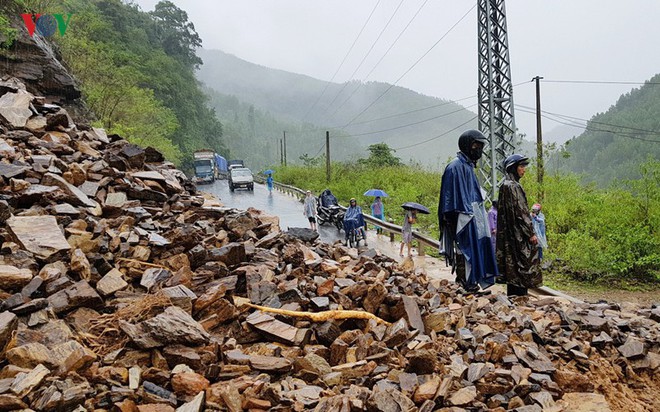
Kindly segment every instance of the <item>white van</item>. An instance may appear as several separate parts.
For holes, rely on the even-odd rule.
[[[230,190],[234,191],[235,188],[244,187],[251,191],[255,190],[254,189],[254,181],[252,171],[248,168],[234,168],[230,170],[229,177],[229,182],[228,180]]]

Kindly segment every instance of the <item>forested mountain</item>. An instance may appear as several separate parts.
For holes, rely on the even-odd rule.
[[[141,11],[138,6],[117,0],[69,0],[65,2],[42,2],[38,5],[20,0],[11,0],[0,3],[4,16],[16,16],[16,21],[0,21],[0,34],[8,30],[22,36],[28,36],[19,13],[32,13],[31,7],[38,7],[40,13],[74,13],[65,33],[52,36],[62,61],[79,81],[85,103],[98,120],[98,125],[106,128],[111,133],[117,133],[135,143],[145,146],[153,146],[162,151],[168,159],[178,163],[185,162],[195,149],[207,147],[227,153],[222,140],[222,126],[216,117],[194,75],[194,71],[202,62],[195,52],[202,42],[185,12],[168,1],[160,1],[153,11],[148,13]],[[10,60],[15,52],[10,41],[5,41],[4,50]],[[10,22],[14,29],[6,27]]]
[[[246,160],[248,166],[255,169],[275,165],[281,163],[281,141],[286,131],[287,157],[287,163],[298,164],[311,161],[322,162],[325,155],[325,140],[326,130],[291,120],[286,117],[274,115],[270,112],[255,108],[255,105],[242,102],[236,96],[223,94],[206,87],[206,92],[210,98],[210,103],[223,125],[223,137],[230,149],[233,157]],[[362,154],[362,150],[357,141],[350,138],[334,135],[331,141],[331,152],[330,156],[332,160],[342,160],[353,159]]]
[[[205,60],[198,73],[198,78],[210,88],[225,96],[235,96],[240,102],[255,106],[255,110],[270,114],[280,122],[298,125],[298,129],[320,131],[303,138],[300,143],[306,148],[302,152],[314,156],[323,141],[326,129],[331,131],[332,140],[337,136],[345,136],[356,142],[354,147],[362,148],[355,155],[359,157],[367,157],[366,147],[374,143],[383,142],[397,150],[396,155],[405,161],[411,160],[437,168],[457,151],[456,142],[461,130],[476,127],[476,114],[455,103],[423,95],[408,89],[379,82],[351,82],[344,84],[330,83],[302,75],[257,65],[218,50],[200,50],[198,54]],[[275,139],[282,136],[282,129],[263,131]],[[218,113],[225,113],[225,106],[214,105]],[[342,144],[332,144],[340,150],[347,147]],[[373,101],[371,106],[358,117]]]
[[[649,159],[660,161],[660,73],[641,86],[622,96],[607,112],[598,114],[592,117],[585,132],[567,142],[562,152],[552,161],[559,162],[561,168],[583,174],[586,181],[595,182],[602,186],[610,184],[614,179],[636,179],[640,177],[640,164]]]

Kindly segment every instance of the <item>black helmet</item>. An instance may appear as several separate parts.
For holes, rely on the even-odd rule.
[[[514,154],[507,157],[504,162],[504,167],[507,172],[511,167],[516,166],[520,164],[526,165],[529,164],[529,158],[520,154]]]
[[[459,149],[463,152],[467,154],[471,147],[473,142],[476,141],[483,143],[485,145],[488,141],[486,137],[480,131],[476,130],[467,130],[460,135],[458,143]]]

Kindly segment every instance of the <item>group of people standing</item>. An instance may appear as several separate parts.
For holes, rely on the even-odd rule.
[[[505,178],[499,189],[498,200],[494,201],[490,213],[486,213],[483,194],[475,173],[476,162],[481,158],[488,139],[478,130],[469,130],[460,135],[458,143],[459,151],[456,158],[446,167],[442,177],[438,215],[441,234],[441,253],[445,255],[456,274],[456,280],[469,292],[492,286],[496,280],[507,283],[507,295],[526,295],[528,289],[542,285],[540,263],[543,248],[548,246],[545,236],[545,223],[540,204],[535,204],[530,213],[525,192],[519,181],[525,174],[530,159],[520,154],[509,155],[504,162]]]

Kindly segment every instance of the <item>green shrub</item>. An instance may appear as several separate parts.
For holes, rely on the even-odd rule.
[[[639,281],[649,283],[660,282],[660,161],[650,160],[641,167],[643,178],[637,181],[621,182],[609,189],[600,189],[593,185],[581,184],[581,176],[573,174],[554,174],[545,176],[543,210],[546,217],[549,248],[546,253],[547,258],[556,262],[554,266],[582,281],[608,281],[616,279],[628,282]],[[329,187],[344,206],[354,196],[367,214],[373,198],[360,195],[370,188],[378,188],[386,191],[391,197],[384,199],[386,217],[400,225],[403,219],[403,210],[399,207],[403,202],[414,201],[429,207],[431,215],[419,215],[417,228],[432,236],[438,236],[437,208],[441,174],[407,166],[371,168],[359,164],[333,163],[331,184],[325,184],[325,167],[303,166],[274,167],[278,181],[318,193]],[[534,173],[531,169],[522,181],[527,193],[530,205],[537,202]]]

